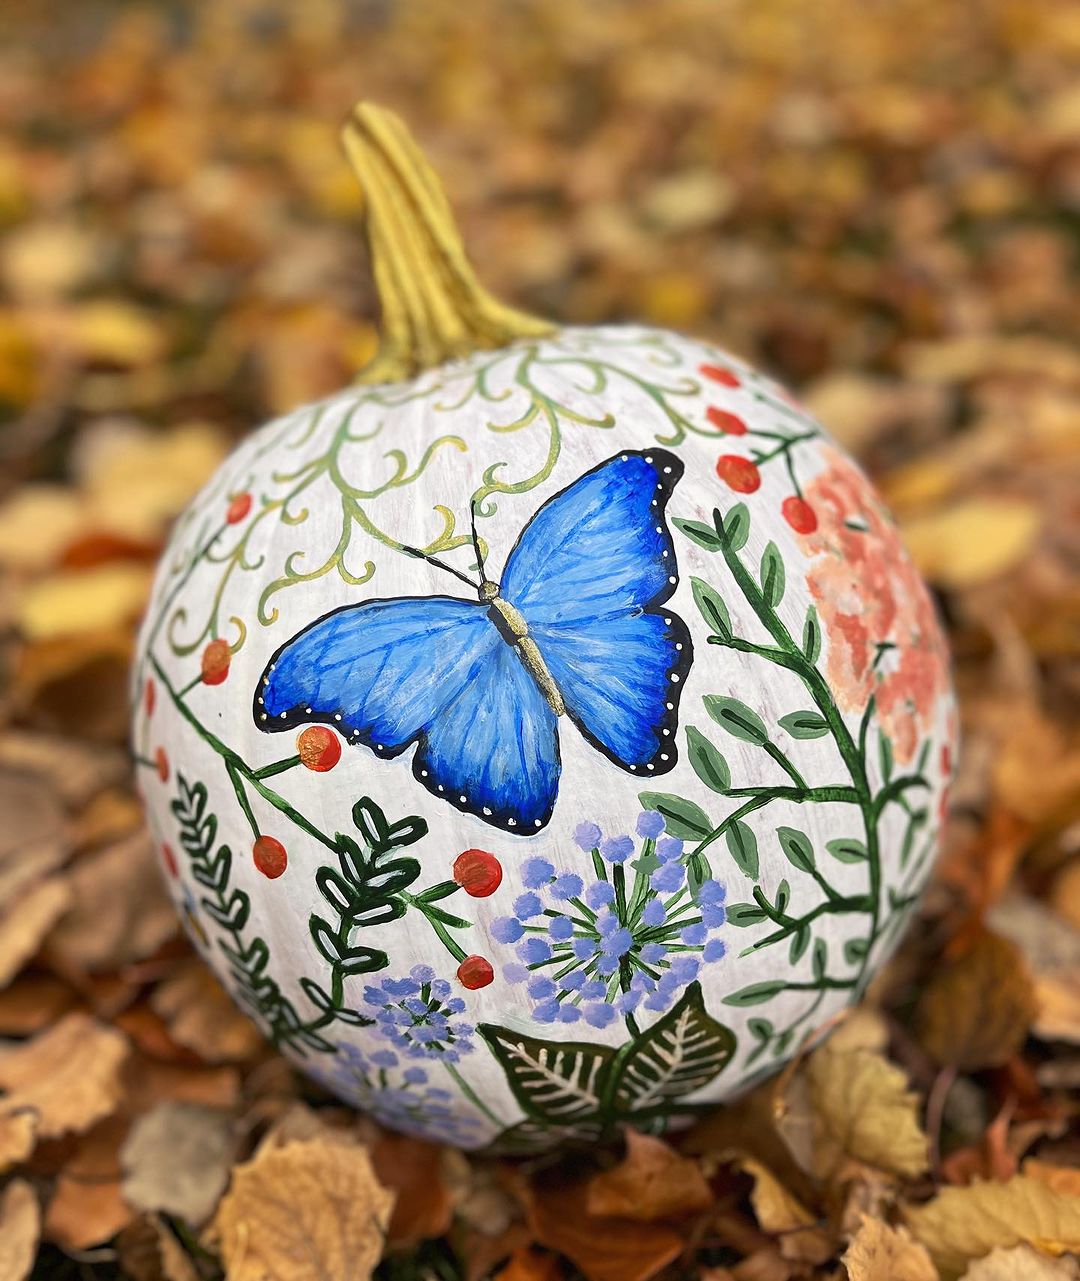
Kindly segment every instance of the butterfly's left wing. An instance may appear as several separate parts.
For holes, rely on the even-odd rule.
[[[297,634],[274,655],[257,687],[253,709],[256,725],[270,733],[319,722],[335,727],[350,743],[366,746],[382,759],[395,758],[416,743],[412,773],[430,793],[482,819],[519,832],[536,830],[549,819],[556,795],[560,766],[554,715],[512,647],[501,638],[481,603],[436,596],[370,600],[329,613]]]
[[[683,681],[693,656],[688,627],[665,604],[678,584],[678,569],[665,515],[667,502],[684,469],[680,461],[665,450],[622,453],[591,470],[541,507],[514,546],[502,577],[500,593],[521,612],[572,717],[587,739],[617,765],[644,775],[665,773],[676,763],[675,730]]]

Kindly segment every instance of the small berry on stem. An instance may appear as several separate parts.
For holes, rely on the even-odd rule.
[[[808,502],[800,496],[793,495],[786,498],[782,504],[782,515],[792,529],[801,534],[809,534],[815,531],[819,525],[816,514]]]
[[[167,754],[163,747],[158,747],[155,752],[154,759],[157,773],[160,780],[164,783],[168,781],[170,772],[169,762]]]
[[[499,860],[491,853],[478,849],[469,849],[459,855],[453,864],[453,879],[472,897],[487,897],[494,893],[501,883],[503,876],[503,871]]]
[[[285,847],[274,837],[262,835],[254,843],[252,853],[256,868],[269,879],[275,879],[281,876],[286,869],[288,860]]]
[[[316,725],[308,727],[297,736],[297,748],[300,758],[300,763],[306,768],[315,772],[326,772],[333,768],[341,757],[341,740],[332,730],[324,726]]]
[[[748,429],[745,423],[739,416],[711,405],[706,411],[706,417],[716,428],[725,434],[740,436],[745,435]]]
[[[749,459],[736,455],[722,455],[716,465],[717,475],[733,490],[740,493],[753,493],[760,487],[761,479],[758,467]]]
[[[218,685],[225,681],[229,672],[232,654],[228,643],[222,639],[214,639],[207,644],[201,656],[201,671],[203,684]]]
[[[231,525],[241,522],[249,514],[252,504],[252,495],[245,491],[234,496],[229,503],[226,513],[226,522]]]
[[[742,384],[737,374],[729,368],[712,364],[704,364],[699,367],[699,373],[703,376],[728,387],[738,387]]]
[[[490,962],[484,957],[477,955],[473,955],[465,958],[458,967],[457,976],[462,985],[468,989],[475,990],[488,986],[494,980],[494,971]]]
[[[168,843],[163,843],[160,849],[161,859],[170,877],[175,878],[178,876],[178,865],[175,853],[172,848]]]
[[[156,686],[153,678],[147,678],[144,689],[144,705],[146,717],[150,717],[153,713],[156,702]]]

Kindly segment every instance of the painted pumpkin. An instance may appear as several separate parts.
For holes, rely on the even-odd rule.
[[[659,1132],[774,1069],[863,990],[895,943],[931,867],[948,780],[953,724],[946,651],[930,600],[873,488],[812,417],[775,383],[714,346],[646,327],[557,328],[495,304],[471,276],[437,184],[394,116],[359,107],[345,140],[369,198],[367,229],[384,310],[385,346],[358,385],[261,428],[235,452],[178,523],[159,573],[141,640],[135,740],[163,864],[195,944],[268,1037],[316,1080],[388,1125],[464,1146],[530,1147],[609,1136],[622,1120]]]

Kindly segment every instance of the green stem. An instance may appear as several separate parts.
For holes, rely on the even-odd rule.
[[[761,745],[767,754],[787,773],[797,787],[805,790],[807,785],[804,778],[782,750],[775,744],[767,740]]]
[[[505,1122],[488,1107],[462,1076],[454,1064],[445,1061],[444,1066],[463,1094],[486,1118],[501,1130],[505,1128]]]
[[[298,754],[266,765],[252,771],[257,779],[264,779],[287,771],[300,764],[301,758]]]

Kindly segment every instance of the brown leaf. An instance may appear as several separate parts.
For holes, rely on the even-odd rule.
[[[918,1037],[925,1049],[941,1064],[954,1066],[966,1072],[1002,1065],[1019,1050],[1038,1011],[1032,986],[1016,945],[987,931],[981,932],[967,952],[936,967],[921,995],[916,1018]]]
[[[176,912],[166,891],[150,837],[143,831],[78,860],[70,875],[74,906],[54,930],[47,943],[49,955],[64,968],[77,971],[113,970],[149,955],[178,930]]]
[[[578,1183],[529,1188],[525,1198],[527,1215],[536,1240],[570,1259],[589,1281],[647,1281],[679,1256],[683,1247],[682,1238],[667,1227],[614,1218],[591,1216],[585,1208],[585,1188]]]
[[[186,1102],[163,1102],[136,1120],[120,1154],[123,1171],[122,1195],[129,1205],[140,1211],[159,1211],[179,1218],[196,1227],[205,1222],[215,1210],[228,1182],[229,1170],[235,1144],[233,1118],[224,1111]]]
[[[442,1148],[433,1143],[397,1133],[383,1132],[370,1150],[372,1163],[378,1182],[396,1195],[388,1230],[388,1243],[394,1246],[414,1244],[426,1238],[442,1236],[449,1229],[454,1213],[453,1199],[442,1175]]]
[[[18,897],[8,908],[0,920],[0,988],[7,987],[25,963],[34,955],[45,936],[71,903],[71,890],[68,880],[59,876],[52,876],[40,881]]]
[[[25,1281],[29,1276],[36,1257],[40,1230],[40,1213],[37,1199],[31,1186],[23,1180],[15,1179],[10,1182],[0,1196],[0,1275],[7,1281]]]
[[[826,1143],[850,1158],[906,1177],[915,1177],[927,1169],[927,1140],[919,1122],[919,1099],[909,1089],[904,1073],[880,1054],[863,1049],[835,1050],[830,1041],[812,1054],[806,1068],[810,1083],[811,1101],[824,1143],[820,1143],[816,1155],[822,1171]]]
[[[906,1207],[904,1216],[917,1238],[926,1246],[946,1280],[962,1273],[967,1264],[996,1248],[1027,1244],[1049,1255],[1080,1251],[1080,1197],[1060,1193],[1035,1178],[1019,1175],[1005,1183],[976,1183],[964,1188],[946,1188],[925,1205]]]
[[[660,1139],[645,1135],[629,1127],[625,1131],[626,1152],[622,1162],[613,1169],[594,1175],[587,1185],[586,1208],[591,1215],[621,1217],[645,1222],[683,1215],[708,1208],[713,1200],[711,1190],[697,1162],[681,1156]]]
[[[135,1220],[119,1234],[116,1244],[119,1260],[126,1276],[130,1276],[133,1281],[200,1281],[194,1263],[158,1215],[146,1215]]]
[[[842,1257],[850,1281],[938,1281],[938,1273],[926,1249],[903,1227],[892,1227],[878,1219],[863,1215],[860,1227]]]
[[[784,1258],[795,1262],[815,1264],[822,1263],[834,1253],[834,1244],[829,1234],[819,1226],[817,1216],[796,1200],[765,1166],[751,1158],[743,1158],[739,1167],[752,1177],[754,1184],[750,1198],[758,1222],[763,1232],[778,1238],[777,1245]]]
[[[972,1264],[963,1275],[962,1281],[1078,1281],[1080,1277],[1080,1263],[1074,1258],[1052,1258],[1038,1252],[1028,1245],[1020,1245],[1009,1248],[997,1248],[985,1257]]]
[[[377,1182],[367,1150],[357,1145],[316,1139],[262,1150],[252,1161],[234,1168],[231,1184],[212,1225],[230,1281],[267,1281],[271,1277],[288,1277],[290,1281],[365,1281],[380,1259],[394,1195]]]
[[[215,1063],[243,1060],[255,1056],[266,1043],[253,1023],[240,1012],[224,990],[200,960],[192,958],[156,987],[151,997],[152,1009],[166,1021],[169,1032],[174,1041],[198,1054],[205,1062]]]
[[[120,1101],[120,1071],[129,1048],[122,1035],[80,1013],[71,1013],[46,1032],[0,1055],[0,1086],[7,1092],[0,1102],[0,1125],[6,1135],[9,1126],[23,1126],[26,1115],[33,1115],[35,1138],[54,1138],[71,1131],[80,1132],[112,1112]]]
[[[133,1212],[121,1196],[119,1150],[127,1131],[127,1120],[122,1117],[112,1117],[101,1123],[80,1139],[73,1153],[60,1172],[45,1214],[44,1230],[46,1237],[71,1250],[83,1250],[109,1240],[132,1220]]]
[[[507,1263],[494,1274],[493,1281],[562,1281],[565,1273],[557,1257],[526,1247],[514,1251]]]
[[[24,769],[0,766],[0,811],[5,817],[0,833],[0,905],[9,903],[45,874],[61,865],[69,853],[70,835],[64,812],[48,779]]]

